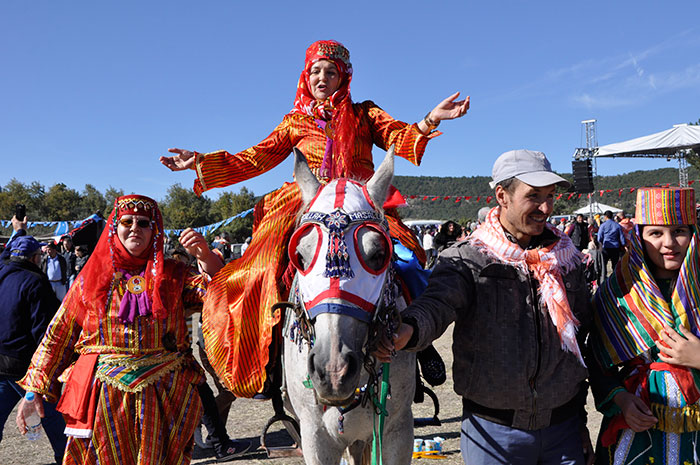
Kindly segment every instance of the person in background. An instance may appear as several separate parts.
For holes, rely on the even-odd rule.
[[[425,251],[426,255],[426,264],[425,268],[427,269],[431,268],[437,256],[437,252],[434,246],[434,230],[430,227],[426,227],[425,232],[422,238],[422,246]]]
[[[490,207],[483,207],[478,210],[477,216],[477,220],[478,224],[482,224],[485,221],[486,217],[491,209]]]
[[[558,224],[555,225],[558,230],[562,232],[564,232],[566,229],[566,218],[561,218]]]
[[[44,247],[46,254],[42,259],[41,267],[42,271],[47,275],[53,289],[59,300],[63,300],[67,292],[68,272],[68,267],[65,258],[59,254],[57,245],[52,240]]]
[[[76,256],[72,239],[68,234],[61,239],[62,252],[61,254],[66,261],[67,269],[67,288],[70,288],[72,285],[76,275],[75,266],[76,260]]]
[[[596,453],[598,464],[698,464],[700,455],[700,302],[699,289],[700,261],[694,190],[687,188],[639,188],[637,192],[635,227],[632,233],[627,253],[618,264],[616,270],[599,289],[595,296],[595,329],[591,332],[589,343],[593,356],[589,361],[591,385],[597,407],[604,415]]]
[[[75,263],[75,274],[76,278],[86,263],[89,257],[88,250],[87,246],[83,245],[79,245],[75,247],[76,260]]]
[[[605,274],[607,275],[608,262],[611,264],[611,269],[614,270],[623,249],[626,243],[624,233],[620,225],[614,221],[612,212],[609,210],[604,213],[605,221],[601,224],[597,234],[597,238],[602,248],[604,260]]]
[[[569,227],[566,232],[569,236],[577,249],[581,252],[588,247],[589,237],[588,229],[589,225],[582,214],[578,214],[574,222]]]
[[[631,236],[631,234],[634,228],[634,223],[631,219],[626,217],[625,211],[621,211],[616,214],[616,220],[621,227],[624,233],[625,237],[626,243],[629,243]]]
[[[0,441],[2,441],[2,431],[9,414],[25,395],[25,391],[16,383],[26,372],[33,354],[60,304],[46,276],[39,267],[42,257],[41,250],[42,244],[33,237],[25,234],[14,237],[7,245],[6,249],[9,253],[9,259],[0,269],[0,359]],[[55,404],[44,401],[42,424],[53,450],[56,463],[62,463],[66,442],[66,437],[63,432],[65,425],[62,415],[55,410]]]
[[[461,234],[461,226],[452,220],[449,220],[442,224],[438,233],[434,239],[434,246],[438,253],[440,253],[448,247],[456,242]]]
[[[247,237],[244,242],[241,246],[240,252],[241,256],[243,255],[249,246],[251,241],[251,237]]]

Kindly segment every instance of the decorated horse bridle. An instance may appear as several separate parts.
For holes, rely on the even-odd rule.
[[[386,282],[380,282],[379,278],[389,266],[393,250],[386,220],[376,211],[356,211],[346,212],[340,208],[328,213],[314,211],[308,212],[301,217],[300,224],[290,240],[290,260],[300,274],[304,277],[313,272],[318,279],[304,280],[299,290],[304,306],[308,308],[312,319],[322,313],[334,313],[348,315],[368,323],[371,321],[377,301]],[[387,248],[384,261],[378,269],[372,269],[365,262],[359,248],[357,234],[363,226],[381,234],[386,242]],[[322,238],[321,230],[327,231],[328,239],[325,245],[325,262],[317,260],[324,247],[321,241],[317,242],[313,260],[306,267],[301,264],[295,252],[300,238],[312,228],[318,228]],[[348,242],[355,246],[356,267],[361,266],[365,271],[356,277],[348,250]],[[345,303],[327,302],[328,299],[339,299]]]

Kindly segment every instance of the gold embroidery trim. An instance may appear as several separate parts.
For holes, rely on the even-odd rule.
[[[160,369],[156,372],[140,381],[135,387],[129,387],[120,382],[115,378],[110,377],[98,371],[96,373],[97,379],[118,389],[123,392],[134,393],[140,392],[145,388],[165,375],[181,367],[183,364],[185,357],[180,357],[179,359],[174,361],[174,363],[170,363]]]
[[[202,187],[203,191],[207,191],[208,189],[204,180],[204,177],[202,172],[201,165],[202,160],[205,156],[205,154],[201,154],[197,152],[195,152],[195,166],[198,178]]]
[[[700,431],[700,405],[695,404],[679,408],[667,406],[662,404],[652,403],[651,408],[653,415],[659,420],[653,428],[669,433],[677,433],[677,434],[694,431]]]

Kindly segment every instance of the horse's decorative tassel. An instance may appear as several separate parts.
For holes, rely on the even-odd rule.
[[[338,209],[327,216],[324,222],[329,231],[328,248],[326,259],[326,268],[324,273],[324,277],[337,278],[350,278],[354,277],[354,273],[351,268],[346,243],[344,237],[344,230],[349,223],[349,219],[348,215]]]

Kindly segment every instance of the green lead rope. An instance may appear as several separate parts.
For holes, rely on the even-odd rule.
[[[379,425],[377,429],[376,425],[376,421],[373,421],[372,461],[372,465],[383,465],[382,454],[382,443],[384,423],[385,417],[387,416],[386,403],[389,386],[389,380],[390,364],[386,362],[382,364],[382,378],[379,402],[377,406],[379,412]]]

